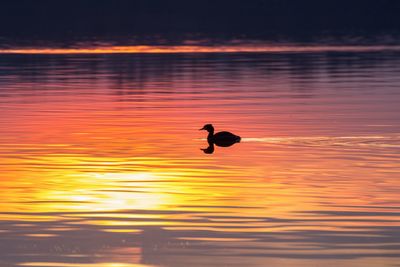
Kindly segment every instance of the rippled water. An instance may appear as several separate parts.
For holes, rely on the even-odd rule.
[[[26,55],[0,54],[0,186],[2,194],[0,216],[0,266],[105,266],[109,267],[154,266],[400,266],[400,104],[400,52],[383,50],[319,51],[315,48],[310,51],[242,53]],[[213,154],[204,154],[200,148],[207,148],[206,133],[198,130],[206,123],[213,123],[217,130],[229,130],[241,136],[242,142],[226,148],[216,146]]]

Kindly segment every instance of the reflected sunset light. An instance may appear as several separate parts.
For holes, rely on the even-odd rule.
[[[68,48],[34,48],[24,47],[18,48],[0,49],[0,54],[163,54],[186,53],[272,53],[289,53],[334,52],[363,52],[386,51],[400,51],[400,46],[396,45],[368,45],[364,46],[356,45],[328,45],[324,46],[302,45],[275,45],[253,44],[243,44],[241,45],[179,45],[175,46],[167,45],[160,46],[150,45],[118,46],[103,46]]]
[[[399,162],[400,132],[398,118],[399,60],[393,57],[396,51],[358,50],[330,54],[330,48],[322,46],[286,51],[284,46],[263,54],[240,53],[219,48],[161,48],[153,54],[99,55],[95,53],[153,53],[153,48],[111,48],[107,50],[8,50],[1,53],[40,53],[36,56],[8,54],[0,64],[0,84],[0,161],[2,200],[0,215],[0,232],[7,246],[3,247],[6,260],[20,266],[165,266],[165,262],[188,267],[194,262],[211,267],[217,261],[242,266],[263,266],[289,258],[293,266],[326,265],[326,259],[336,258],[332,264],[374,266],[380,256],[388,265],[398,261],[399,187]],[[241,142],[229,147],[216,146],[213,154],[202,153],[208,144],[206,132],[197,130],[207,123],[212,123],[217,131],[230,131],[243,137]],[[315,249],[323,256],[315,259]],[[204,54],[188,54],[196,51]]]

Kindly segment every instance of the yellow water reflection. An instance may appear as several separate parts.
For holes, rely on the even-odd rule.
[[[333,148],[340,146],[355,148],[357,144],[343,144],[343,138],[322,139],[317,138],[282,138],[262,144],[279,146],[277,148],[269,147],[268,159],[256,163],[253,158],[230,157],[229,153],[219,158],[192,159],[144,158],[107,158],[92,156],[55,154],[41,155],[45,150],[35,153],[34,159],[15,158],[7,161],[6,166],[20,166],[19,170],[15,171],[4,169],[4,175],[9,178],[1,182],[8,204],[2,210],[2,218],[18,217],[27,220],[50,219],[51,212],[79,212],[77,216],[83,216],[87,210],[92,213],[86,222],[101,225],[129,225],[133,222],[123,220],[142,217],[150,219],[161,218],[165,220],[163,224],[170,227],[169,218],[177,218],[183,215],[159,214],[118,214],[118,221],[107,221],[107,217],[115,217],[114,213],[108,214],[102,212],[115,211],[144,210],[185,210],[188,206],[192,212],[208,212],[211,207],[213,212],[238,216],[227,220],[210,219],[201,226],[224,225],[239,225],[242,221],[241,217],[244,211],[246,224],[256,227],[264,225],[263,220],[260,224],[256,216],[263,216],[267,211],[269,216],[274,218],[293,217],[297,211],[307,212],[326,208],[314,200],[320,197],[321,189],[326,193],[324,197],[326,202],[332,201],[337,205],[361,205],[369,203],[368,193],[377,190],[374,175],[360,162],[353,162],[351,167],[345,167],[350,161],[345,158],[332,159],[337,153]],[[376,137],[362,137],[368,140],[367,149],[385,148],[381,142],[370,144]],[[284,155],[280,144],[297,142],[297,151],[293,152],[288,148]],[[256,143],[241,144],[242,151],[251,150],[260,145]],[[394,196],[389,192],[380,196],[380,203]],[[396,163],[382,162],[388,169],[397,167]],[[335,222],[335,227],[348,225],[352,222]],[[395,177],[387,176],[384,181],[389,184],[394,181]],[[191,222],[176,222],[176,226],[191,225]],[[299,155],[304,155],[311,152],[307,160],[299,159]],[[325,184],[308,185],[323,179]],[[356,176],[360,177],[353,181],[346,178]],[[244,165],[243,170],[231,167]],[[22,209],[24,214],[12,215]],[[360,180],[364,182],[362,188],[358,187]],[[305,140],[305,148],[298,146]],[[326,228],[322,222],[317,228]],[[146,220],[139,223],[146,226]],[[204,141],[198,140],[198,146]],[[96,219],[100,215],[104,220]],[[379,161],[373,164],[380,166]],[[240,205],[244,209],[236,209]],[[314,157],[314,152],[320,159]],[[345,186],[347,191],[341,191]],[[330,178],[335,180],[324,180]]]

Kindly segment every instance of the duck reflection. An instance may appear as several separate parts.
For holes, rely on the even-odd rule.
[[[214,151],[214,143],[210,142],[208,142],[208,145],[210,145],[206,148],[202,148],[201,150],[206,154],[212,154]]]
[[[206,124],[199,130],[204,130],[208,131],[207,141],[209,146],[205,149],[201,149],[204,153],[208,154],[212,154],[214,151],[214,145],[222,147],[227,147],[231,146],[236,143],[240,143],[241,137],[226,131],[219,132],[215,134],[214,133],[214,128],[212,124]]]

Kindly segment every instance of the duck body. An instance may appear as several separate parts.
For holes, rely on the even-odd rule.
[[[213,136],[208,136],[207,140],[212,142],[218,146],[225,147],[227,147],[232,145],[235,143],[239,143],[241,139],[240,136],[238,136],[226,131],[222,131],[212,135]]]
[[[208,131],[208,135],[207,139],[208,143],[210,143],[223,147],[228,147],[236,143],[240,143],[241,137],[234,134],[226,131],[222,131],[215,134],[214,133],[214,127],[210,124],[206,124],[201,130],[206,130]]]

